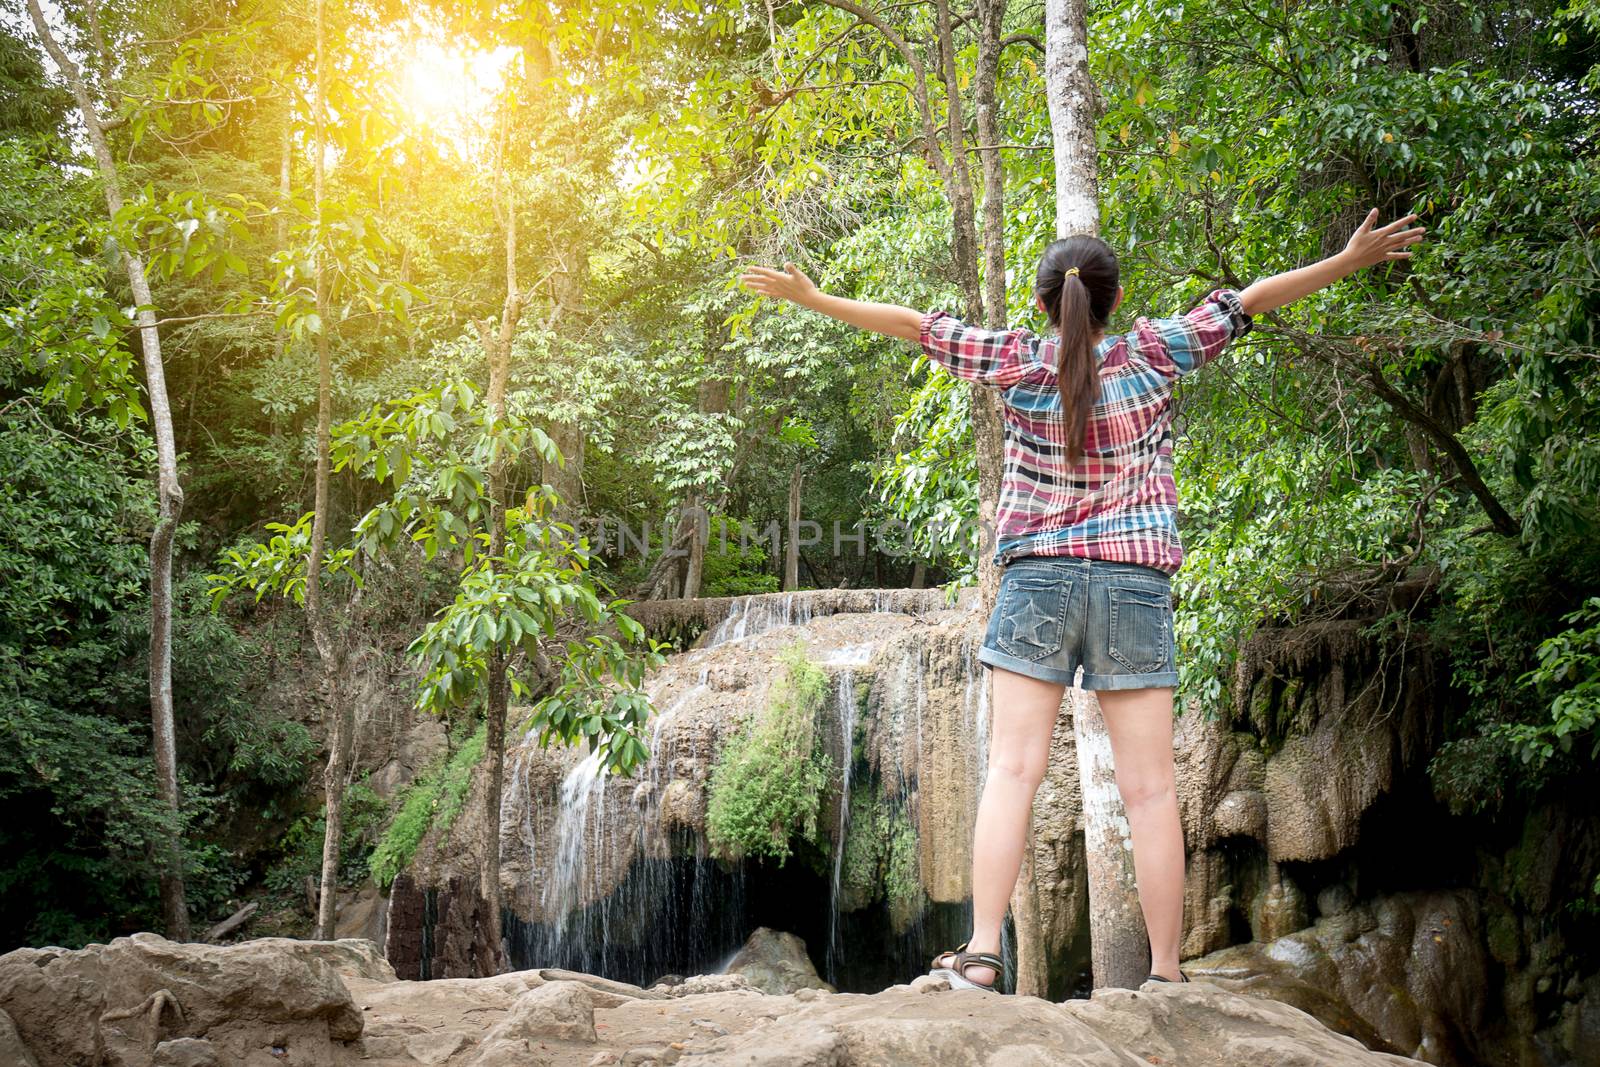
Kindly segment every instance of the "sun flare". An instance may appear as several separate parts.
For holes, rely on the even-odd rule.
[[[417,119],[434,126],[476,122],[491,110],[495,98],[505,86],[508,68],[517,51],[508,45],[489,51],[445,47],[433,42],[413,44],[404,60],[399,80],[401,94]]]

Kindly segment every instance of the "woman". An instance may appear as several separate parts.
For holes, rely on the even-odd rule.
[[[968,942],[933,959],[933,971],[960,988],[992,989],[999,972],[1002,921],[1019,872],[1032,803],[1044,774],[1063,691],[1082,669],[1081,687],[1097,691],[1112,746],[1116,779],[1130,827],[1139,896],[1151,947],[1150,980],[1188,981],[1179,969],[1185,853],[1175,791],[1172,724],[1176,673],[1170,582],[1181,561],[1172,466],[1171,395],[1176,380],[1216,357],[1229,341],[1250,331],[1254,316],[1290,303],[1369,265],[1408,258],[1424,227],[1403,228],[1416,214],[1376,229],[1374,208],[1338,255],[1252,283],[1242,291],[1219,287],[1183,317],[1137,318],[1129,334],[1104,333],[1123,295],[1115,252],[1099,238],[1081,235],[1055,241],[1045,250],[1037,271],[1034,298],[1055,332],[1042,338],[1025,329],[989,330],[969,326],[948,314],[822,294],[792,263],[782,271],[752,266],[740,280],[759,295],[787,300],[864,329],[919,342],[925,355],[957,375],[999,390],[1004,410],[1005,458],[994,559],[1005,568],[978,659],[993,671],[993,716],[989,763],[976,820],[973,849],[973,930]]]

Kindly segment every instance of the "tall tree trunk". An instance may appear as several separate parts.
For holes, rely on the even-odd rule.
[[[325,189],[326,89],[325,0],[318,0],[316,7],[316,62],[313,155],[313,212],[317,222],[318,246],[314,253],[315,305],[319,324],[316,336],[318,375],[313,525],[306,572],[305,613],[323,674],[322,695],[328,757],[324,769],[325,825],[317,922],[317,937],[327,940],[336,937],[336,909],[343,822],[343,802],[349,779],[354,743],[354,722],[340,683],[340,659],[322,598],[322,572],[326,549],[331,473],[330,447],[332,406],[326,250],[322,245],[322,211]]]
[[[1109,738],[1094,695],[1074,689],[1072,717],[1083,802],[1093,971],[1095,987],[1136,987],[1147,973],[1148,958],[1146,934],[1138,900],[1127,821],[1115,782]],[[1058,238],[1077,233],[1099,234],[1099,219],[1095,121],[1088,64],[1085,0],[1046,0],[1046,90],[1054,144]]]
[[[980,237],[971,172],[967,160],[965,108],[956,64],[953,23],[948,0],[935,0],[940,71],[945,85],[947,104],[947,136],[950,152],[948,183],[952,212],[952,260],[969,321],[980,321],[992,328],[1004,327],[1006,318],[1003,216],[1003,177],[997,149],[984,152],[985,226],[981,239],[983,263],[990,275],[980,287]],[[992,610],[999,587],[999,569],[991,562],[1003,463],[1003,423],[999,399],[991,388],[974,383],[969,387],[979,485],[979,521],[982,540],[978,562],[982,610]],[[998,145],[997,85],[999,48],[999,21],[1003,16],[1003,2],[998,12],[984,10],[992,5],[980,0],[980,59],[974,88],[980,144]]]
[[[150,539],[151,611],[148,665],[153,749],[160,795],[172,821],[172,830],[161,846],[163,852],[160,885],[165,929],[173,940],[188,940],[190,932],[183,877],[183,853],[180,826],[181,801],[178,782],[171,676],[171,585],[173,541],[185,498],[179,482],[175,442],[157,318],[142,258],[133,247],[122,247],[122,263],[135,304],[146,380],[148,413],[157,448],[158,515]],[[114,218],[123,205],[119,173],[82,73],[52,34],[37,0],[26,0],[30,18],[45,50],[68,82],[82,117],[103,185],[108,214]]]
[[[502,803],[509,693],[508,660],[498,648],[490,655],[486,691],[486,739],[489,758],[481,848],[480,889],[486,908],[488,950],[495,972],[503,966],[500,870],[501,866],[500,811]],[[506,288],[498,332],[492,335],[490,323],[480,325],[480,338],[489,361],[489,381],[486,399],[497,427],[506,419],[506,395],[513,337],[522,315],[523,297],[519,289],[516,259],[517,227],[517,200],[508,183],[497,198],[504,215]],[[505,553],[505,502],[509,458],[497,449],[492,458],[489,480],[490,510],[490,559],[497,560]],[[503,169],[505,155],[503,142],[499,156]],[[507,115],[501,136],[511,123]],[[496,178],[497,188],[501,185],[502,172]]]
[[[785,555],[783,589],[787,591],[796,590],[799,584],[799,530],[800,526],[803,478],[803,467],[797,463],[792,472],[788,495],[787,520],[785,535]]]
[[[704,571],[704,558],[710,531],[709,513],[704,504],[702,496],[698,493],[691,496],[684,510],[684,516],[691,525],[682,596],[687,600],[700,597]]]
[[[278,207],[279,213],[275,224],[276,247],[281,250],[287,247],[289,236],[289,213],[292,208],[292,183],[293,127],[292,102],[285,103],[280,143],[279,177],[278,188],[279,196]],[[286,351],[288,336],[287,331],[276,331],[274,342],[275,355],[280,359]]]
[[[685,515],[692,520],[682,595],[686,600],[701,596],[704,572],[704,559],[710,536],[712,502],[708,501],[704,492],[696,492],[690,496],[685,508]],[[727,412],[730,398],[729,384],[725,379],[708,376],[697,384],[697,409],[702,416]],[[714,337],[723,338],[720,323],[713,318],[707,323]],[[724,480],[723,496],[715,503],[714,509],[720,511],[725,505],[728,480]],[[723,471],[725,479],[731,480],[733,471]]]
[[[983,321],[986,328],[1003,329],[1008,325],[1004,222],[1004,174],[998,146],[1001,140],[997,93],[1001,30],[1006,9],[1004,0],[978,0],[979,43],[974,85],[977,136],[980,148],[984,189],[981,236]],[[1003,468],[1003,417],[999,397],[993,389],[975,385],[971,404],[979,482],[979,523],[984,535],[978,563],[982,612],[992,611],[999,592],[1000,568],[993,563],[994,539],[998,538],[997,511]]]
[[[559,499],[558,514],[569,521],[583,515],[583,480],[585,436],[581,425],[575,422],[553,422],[546,428],[562,457],[562,463],[542,462],[542,480],[554,489]]]

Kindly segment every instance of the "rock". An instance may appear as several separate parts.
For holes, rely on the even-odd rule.
[[[213,1044],[207,1040],[192,1038],[180,1038],[163,1042],[156,1046],[153,1056],[153,1067],[221,1067],[221,1061]]]
[[[363,1036],[359,1044],[362,1061],[408,1061],[412,1058],[407,1048],[408,1038],[401,1034],[388,1034],[376,1036],[369,1032]]]
[[[1354,906],[1355,898],[1349,887],[1343,883],[1334,883],[1319,891],[1316,898],[1317,911],[1320,917],[1327,917],[1342,914]]]
[[[1488,961],[1482,938],[1476,897],[1469,890],[1397,893],[1320,918],[1310,927],[1272,941],[1233,946],[1185,963],[1190,976],[1207,976],[1234,992],[1279,1000],[1308,1012],[1332,1029],[1353,1036],[1368,1045],[1436,1062],[1490,1062],[1493,1058],[1478,1044],[1487,1022]]]
[[[10,1016],[5,1011],[0,1011],[0,1063],[22,1067],[38,1067],[37,1061],[23,1042]]]
[[[556,968],[543,968],[537,972],[542,979],[552,982],[563,981],[580,983],[588,988],[592,994],[599,994],[594,999],[595,1007],[613,1007],[623,999],[661,999],[664,993],[653,990],[648,990],[629,983],[608,979],[584,973]]]
[[[1279,1002],[1242,997],[1208,982],[1163,985],[1149,992],[1114,989],[1099,990],[1087,1001],[1069,1001],[1062,1008],[1142,1063],[1203,1064],[1231,1065],[1268,1062],[1274,1067],[1356,1067],[1415,1064],[1413,1060],[1368,1049],[1354,1039],[1328,1030],[1305,1012]]]
[[[664,787],[658,808],[659,830],[666,832],[681,828],[703,833],[707,794],[691,780],[674,779]]]
[[[673,998],[700,994],[737,992],[750,993],[761,993],[744,974],[716,974],[692,976],[673,986],[658,990],[651,990]]]
[[[364,1007],[367,1021],[363,1037],[369,1045],[374,1039],[396,1036],[406,1040],[423,1029],[403,1022],[415,1018],[470,1017],[478,1023],[472,1032],[475,1038],[481,1037],[494,1019],[508,1011],[517,998],[527,991],[546,984],[537,972],[510,972],[503,975],[479,979],[443,979],[426,982],[399,981],[391,983],[373,983],[347,978],[346,983]]]
[[[1269,884],[1258,898],[1252,910],[1251,927],[1254,939],[1264,941],[1273,940],[1306,927],[1310,921],[1305,897],[1295,882],[1276,865],[1271,864],[1268,871]]]
[[[804,942],[794,934],[759,926],[726,968],[726,973],[742,975],[756,988],[769,994],[780,995],[792,993],[799,989],[814,988],[834,992],[834,987],[820,979],[806,951]]]
[[[1256,789],[1242,789],[1228,792],[1218,802],[1213,814],[1214,831],[1218,839],[1230,837],[1247,837],[1259,840],[1264,839],[1267,821],[1267,807],[1265,795]]]
[[[263,948],[305,958],[321,959],[331,965],[341,977],[353,977],[382,982],[396,981],[397,977],[393,968],[384,957],[377,942],[363,938],[342,938],[332,941],[301,940],[288,938],[262,938],[249,942]]]
[[[18,961],[43,975],[68,1003],[129,1004],[139,1010],[120,1019],[89,1018],[107,1038],[104,1055],[28,1059],[20,1042],[0,1046],[0,1065],[34,1067],[481,1067],[621,1067],[892,1067],[950,1063],[1036,1067],[1134,1067],[1155,1062],[1184,1067],[1382,1067],[1412,1062],[1366,1049],[1295,1007],[1233,988],[1241,979],[1149,985],[1141,991],[1105,990],[1086,1000],[1057,1004],[1037,998],[938,989],[938,982],[919,982],[876,994],[827,994],[812,988],[786,996],[766,996],[746,987],[694,994],[695,999],[629,997],[574,978],[548,981],[537,972],[431,982],[379,981],[354,975],[343,980],[367,1022],[359,1042],[310,1041],[303,1020],[264,1012],[262,1004],[289,1002],[284,981],[311,972],[341,982],[324,958],[251,943],[255,950],[230,957],[209,946],[170,946],[188,956],[187,968],[171,966],[158,993],[135,1001],[149,977],[123,959],[130,948],[115,943],[76,952],[25,950],[0,960],[0,974],[15,984]],[[1373,934],[1403,942],[1429,973],[1449,964],[1456,947],[1424,947],[1445,912],[1437,905],[1430,912],[1389,907],[1341,928],[1341,934],[1370,939],[1362,951],[1389,951]],[[1597,982],[1577,987],[1564,1023],[1575,1036],[1594,1033]],[[216,995],[233,1015],[225,1022],[179,978],[202,971],[200,960],[212,965]],[[242,991],[233,972],[242,959],[256,965],[260,987]],[[162,1041],[137,1047],[131,1040],[151,1018],[160,1024]],[[1429,1046],[1429,1062],[1451,1062],[1450,1049]],[[596,997],[615,1000],[596,1026]],[[114,991],[99,984],[124,979],[128,987]],[[9,1037],[0,1015],[0,1043]]]
[[[1276,1002],[1250,999],[1204,983],[1163,986],[1157,991],[1106,990],[1089,1000],[1055,1004],[1029,996],[995,996],[963,990],[932,998],[907,989],[873,995],[845,994],[829,997],[755,1027],[717,1049],[687,1053],[679,1062],[682,1067],[839,1067],[956,1063],[1089,1067],[1131,1067],[1152,1062],[1197,1067],[1235,1067],[1244,1063],[1282,1067],[1383,1067],[1414,1062],[1367,1050],[1354,1040],[1329,1031],[1303,1012]]]
[[[512,1067],[526,1062],[544,1042],[555,1041],[594,1043],[596,1039],[593,1005],[589,989],[579,982],[557,981],[544,984],[521,995],[513,1002],[504,1018],[489,1031],[478,1054],[471,1062],[477,1067]]]
[[[470,1039],[461,1033],[418,1034],[406,1041],[406,1051],[409,1056],[424,1065],[443,1065],[454,1055],[471,1045]]]
[[[1564,1046],[1574,1053],[1574,1067],[1600,1067],[1600,975],[1593,975],[1581,986],[1579,995],[1574,1001],[1563,1006],[1561,1025],[1565,1037]]]
[[[354,894],[342,893],[336,916],[336,936],[341,939],[366,939],[378,945],[383,943],[385,935],[387,900],[370,878]]]
[[[948,978],[926,974],[913,979],[909,986],[912,991],[923,993],[929,993],[949,991],[951,987]]]
[[[139,934],[79,950],[21,949],[0,957],[0,1009],[9,1013],[41,1067],[69,1067],[106,1062],[147,1062],[155,1045],[169,1037],[207,1038],[227,1063],[244,1062],[268,1041],[285,1049],[281,1062],[297,1067],[331,1060],[335,1046],[360,1038],[364,1022],[334,967],[309,943],[271,939],[224,946],[173,943],[153,934]]]

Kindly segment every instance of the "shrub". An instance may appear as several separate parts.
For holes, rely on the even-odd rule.
[[[726,741],[711,772],[707,813],[707,838],[713,854],[724,859],[771,856],[781,864],[792,854],[791,842],[795,834],[814,845],[822,844],[819,820],[823,794],[832,778],[832,760],[816,748],[817,713],[825,706],[830,691],[826,673],[806,658],[804,646],[797,642],[780,655],[786,672],[774,683],[765,709]]]
[[[320,880],[326,822],[325,806],[298,818],[284,835],[280,860],[267,872],[264,881],[268,891],[280,897],[298,899],[306,878]],[[341,886],[357,885],[366,877],[376,829],[381,822],[385,809],[384,801],[363,780],[350,783],[345,792],[338,881]]]
[[[465,804],[470,788],[473,770],[482,759],[486,745],[486,725],[482,725],[451,755],[443,756],[420,774],[404,792],[394,817],[373,850],[369,863],[371,874],[380,887],[387,889],[411,861],[423,838],[436,825],[443,833],[449,829]]]

